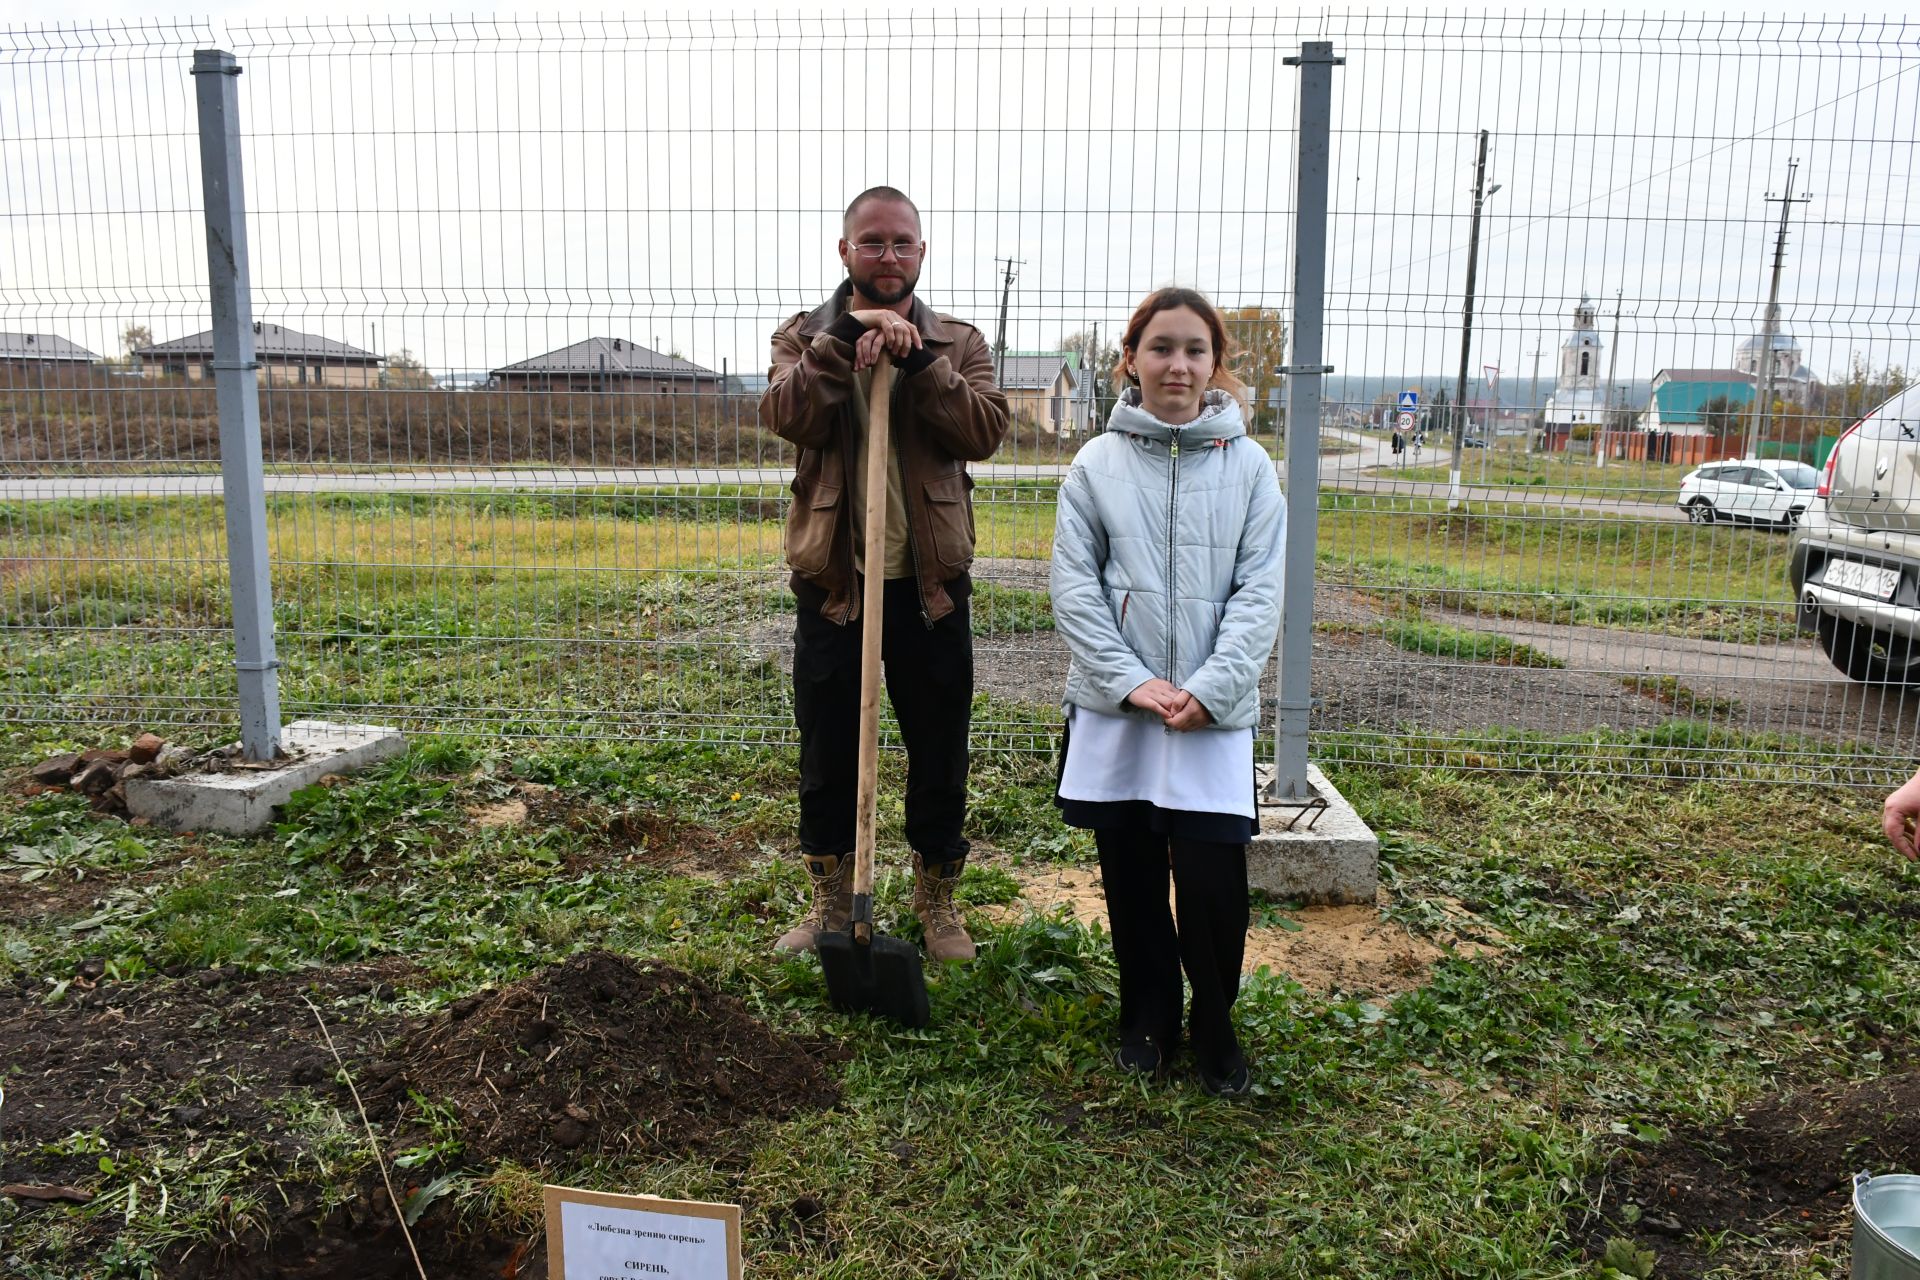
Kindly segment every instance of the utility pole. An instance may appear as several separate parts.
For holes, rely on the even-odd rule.
[[[1810,194],[1803,192],[1798,198],[1792,195],[1793,182],[1798,165],[1797,157],[1788,162],[1787,181],[1782,195],[1767,194],[1765,202],[1781,204],[1768,303],[1763,324],[1760,375],[1760,393],[1749,442],[1748,457],[1757,458],[1770,423],[1776,367],[1774,340],[1779,331],[1779,297],[1791,204],[1810,202]]]
[[[1003,259],[995,259],[996,264],[1004,262],[1005,268],[1002,296],[995,345],[995,366],[996,382],[1002,381],[1004,360],[1006,351],[1006,335],[1011,285],[1015,278],[1014,266],[1018,263],[1023,264],[1023,260],[1015,260],[1010,257]]]
[[[1607,379],[1607,393],[1600,426],[1599,447],[1597,451],[1597,467],[1604,469],[1606,462],[1609,425],[1613,414],[1616,396],[1615,385],[1615,374],[1619,349],[1619,337],[1622,290],[1616,289],[1615,322],[1609,359],[1609,369]]]
[[[1544,353],[1541,338],[1536,336],[1536,350],[1530,354],[1533,361],[1532,380],[1530,392],[1529,411],[1530,422],[1523,445],[1523,453],[1530,455],[1533,434],[1535,429],[1544,425],[1538,394],[1540,360]]]
[[[1098,365],[1100,356],[1099,331],[1099,321],[1092,323],[1092,337],[1086,371],[1089,381],[1088,406],[1088,416],[1085,426],[1088,435],[1092,435],[1099,417],[1099,374]]]
[[[1466,413],[1466,394],[1477,271],[1477,254],[1483,205],[1490,192],[1485,190],[1485,175],[1489,133],[1483,128],[1479,133],[1463,313],[1462,344],[1456,385],[1448,510],[1458,510],[1462,500],[1462,460]]]

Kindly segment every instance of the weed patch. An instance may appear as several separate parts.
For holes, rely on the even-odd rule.
[[[1519,667],[1564,668],[1563,662],[1530,646],[1503,636],[1420,619],[1391,619],[1379,625],[1381,633],[1390,643],[1407,650],[1460,661],[1486,662]]]
[[[1729,716],[1743,711],[1743,704],[1738,699],[1702,694],[1686,685],[1675,676],[1622,676],[1619,682],[1627,688],[1675,710],[1684,716],[1701,719]]]

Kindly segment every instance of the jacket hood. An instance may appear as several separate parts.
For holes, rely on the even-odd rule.
[[[1210,389],[1204,392],[1200,414],[1194,421],[1176,426],[1162,421],[1141,407],[1141,394],[1138,388],[1130,387],[1124,390],[1109,417],[1106,430],[1133,435],[1157,442],[1176,442],[1183,448],[1193,448],[1246,435],[1245,421],[1238,400],[1224,390]]]

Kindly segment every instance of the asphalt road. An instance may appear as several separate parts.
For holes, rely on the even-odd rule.
[[[788,484],[794,475],[790,468],[546,468],[518,467],[446,469],[421,467],[395,470],[276,472],[264,476],[268,493],[465,492],[500,490],[562,491],[614,487],[640,488],[709,485]],[[0,478],[0,500],[47,500],[118,496],[217,496],[224,492],[222,476],[212,472],[165,473]],[[991,465],[974,469],[977,477],[1027,478],[1064,476],[1065,467],[1046,465]]]
[[[275,471],[265,476],[265,490],[272,494],[471,492],[522,490],[548,492],[608,488],[645,488],[708,485],[787,484],[794,473],[786,467],[561,468],[557,467],[412,468]],[[35,501],[117,497],[219,496],[224,492],[222,476],[210,471],[0,477],[0,500]],[[1324,456],[1320,483],[1323,490],[1425,499],[1446,499],[1449,487],[1443,482],[1409,481],[1393,475],[1394,459],[1386,438],[1334,429],[1326,434],[1357,449]],[[1508,514],[1529,509],[1577,509],[1615,516],[1668,521],[1685,519],[1676,505],[1611,495],[1571,495],[1530,486],[1466,486],[1462,492],[1469,506]],[[989,463],[972,468],[977,479],[1056,479],[1066,474],[1066,465]],[[1428,450],[1406,461],[1412,466],[1444,461],[1444,451]]]

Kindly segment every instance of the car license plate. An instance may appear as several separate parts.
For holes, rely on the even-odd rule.
[[[1822,579],[1825,585],[1884,600],[1891,598],[1899,582],[1899,573],[1897,569],[1870,565],[1843,559],[1827,561]]]

